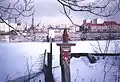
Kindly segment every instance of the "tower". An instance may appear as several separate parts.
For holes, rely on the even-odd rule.
[[[30,29],[33,30],[34,30],[35,26],[34,28],[34,13],[32,16],[32,23]]]

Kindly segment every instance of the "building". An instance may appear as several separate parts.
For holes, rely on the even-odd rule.
[[[14,30],[15,29],[19,31],[23,31],[25,29],[24,27],[26,27],[23,24],[20,23],[9,23],[13,28],[9,27],[9,31]],[[13,28],[15,28],[13,29]]]
[[[101,32],[103,32],[101,33],[106,32],[120,32],[120,24],[116,23],[116,21],[104,21],[100,19],[96,20],[98,19],[94,19],[93,22],[90,23],[86,23],[84,20],[82,26],[79,28],[83,30],[80,31],[89,32],[98,32],[96,33]]]
[[[9,32],[9,26],[7,25],[8,21],[6,19],[5,21],[6,23],[4,23],[4,22],[1,21],[0,24],[0,32]]]
[[[6,21],[6,23],[3,22],[0,22],[0,32],[8,32],[12,30],[15,30],[15,29],[20,31],[23,31],[24,30],[24,25],[20,23],[9,23],[7,20],[5,20]],[[6,24],[7,22],[9,25],[12,26],[12,27],[10,27]],[[13,27],[13,28],[12,27]],[[14,28],[14,29],[13,29]]]
[[[56,27],[49,27],[48,30],[49,36],[55,37],[60,36],[62,36],[63,32],[65,28],[60,27],[62,28]],[[70,28],[66,28],[68,29],[68,33],[69,32],[72,30]]]
[[[81,24],[81,26],[79,31],[82,32],[80,36],[81,36],[81,39],[86,40],[84,39],[91,40],[106,40],[110,39],[108,40],[116,39],[120,39],[119,36],[120,38],[120,24],[115,21],[105,21],[101,19],[93,19],[95,20],[90,20],[92,21],[88,23],[87,21],[86,23],[84,19],[82,26]]]
[[[104,23],[104,20],[100,18],[96,18],[96,19],[91,20],[91,23],[96,24],[100,24]]]

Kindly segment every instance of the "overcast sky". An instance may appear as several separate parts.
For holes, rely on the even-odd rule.
[[[56,1],[58,0],[36,0],[35,9],[36,13],[35,11],[35,18],[36,22],[41,22],[43,24],[58,24],[65,23],[69,23],[68,19],[64,16],[66,15],[61,14],[60,10],[62,10],[61,5]]]
[[[60,12],[60,10],[62,10],[61,4],[56,1],[58,0],[36,0],[35,3],[35,22],[36,24],[39,23],[46,25],[53,24],[71,24],[71,23],[65,15]],[[73,15],[75,15],[75,22],[78,21],[77,23],[81,23],[84,18],[85,20],[86,15],[86,14],[79,13],[81,14],[77,13]],[[29,22],[31,22],[31,18],[30,18],[24,21],[31,23]],[[88,16],[86,17],[90,17],[92,16]]]
[[[56,1],[58,0],[36,0],[35,9],[36,13],[35,11],[35,18],[36,22],[39,22],[37,23],[41,22],[43,24],[65,24],[70,23],[70,22],[66,16],[59,11],[62,10],[61,4]],[[74,15],[74,18],[73,18],[75,22],[78,21],[76,22],[81,24],[83,19],[90,18],[92,18],[92,15],[87,16],[89,15],[88,14],[80,13],[76,13],[72,15]]]
[[[35,14],[34,19],[35,17],[35,22],[36,24],[39,23],[46,25],[53,24],[65,24],[70,23],[66,16],[64,15],[59,11],[62,10],[61,4],[56,1],[58,0],[35,0]],[[92,19],[97,18],[97,16],[89,14],[90,13],[86,13],[80,12],[82,13],[76,13],[72,14],[75,16],[73,18],[76,23],[81,24],[83,23],[81,22],[85,19],[89,19],[87,18]],[[116,21],[120,22],[120,16],[118,13],[116,16],[107,18],[107,20],[113,19],[114,20],[118,20]],[[23,19],[22,22],[27,23],[29,23],[30,25],[31,21],[31,17],[29,18]],[[8,0],[10,1],[12,0]],[[100,18],[102,18],[101,16]]]
[[[36,0],[35,7],[36,11],[35,9],[36,13],[35,11],[35,22],[37,23],[41,22],[41,24],[60,24],[64,23],[62,24],[69,23],[70,23],[68,19],[66,19],[68,18],[64,16],[66,15],[64,15],[59,11],[62,10],[61,4],[56,1],[58,0]],[[74,14],[74,18],[73,18],[76,23],[82,24],[82,20],[90,18],[88,19],[91,19],[98,18],[94,15],[92,15],[88,13],[74,13],[73,16]],[[120,15],[117,15],[113,17],[105,18],[108,20],[112,19],[115,20],[119,20],[120,16]]]

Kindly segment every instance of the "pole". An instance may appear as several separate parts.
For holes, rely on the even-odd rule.
[[[65,82],[65,71],[62,58],[62,54],[60,54],[60,60],[61,72],[61,78],[62,82]],[[60,50],[61,52],[61,47]]]
[[[47,53],[47,66],[45,66],[45,82],[54,82],[52,71],[52,41],[50,39],[50,53]]]
[[[72,43],[68,43],[69,35],[67,34],[67,30],[65,27],[63,34],[63,43],[59,43],[56,45],[60,46],[60,59],[61,73],[61,81],[64,82],[71,82],[71,78],[70,69],[70,65],[71,51],[71,46],[74,46],[76,44]]]
[[[54,82],[52,72],[52,41],[50,37],[50,53],[48,53],[48,82]]]
[[[51,70],[52,68],[52,42],[50,38],[50,54],[48,54],[48,66]]]

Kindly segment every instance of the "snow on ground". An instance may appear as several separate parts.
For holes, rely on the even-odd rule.
[[[50,50],[49,45],[50,47],[50,44],[45,42],[44,43],[40,42],[24,42],[22,43],[1,43],[0,46],[0,82],[4,82],[8,74],[13,79],[17,77],[19,77],[25,74],[26,69],[25,58],[28,58],[29,60],[29,66],[30,66],[35,63],[36,63],[33,69],[33,71],[38,71],[38,62],[35,61],[38,61],[38,57],[42,55],[44,52],[46,48],[48,53]],[[95,80],[96,78],[96,82],[101,82],[103,73],[102,68],[103,70],[104,60],[97,61],[100,62],[92,65],[91,65],[88,60],[87,58],[83,57],[81,58],[72,58],[71,61],[71,66],[70,64],[71,70],[71,76],[72,82],[82,82],[84,79],[84,82],[89,82],[90,79]],[[92,53],[96,50],[98,52],[100,52],[98,43],[95,41],[78,41],[72,43],[76,43],[76,46],[72,47],[72,53]],[[59,47],[55,45],[57,44],[54,41],[53,44],[53,67],[58,66],[59,66],[58,68],[54,68],[53,71],[53,73],[55,77],[56,82],[60,82],[61,81],[60,74],[59,57]],[[118,52],[120,47],[120,43],[119,40],[114,40],[116,41],[111,41],[109,47],[108,52]],[[100,51],[104,52],[106,44],[106,41],[99,41],[100,47],[103,49]]]
[[[0,46],[0,66],[1,64],[0,69],[0,80],[3,80],[1,81],[0,82],[4,82],[4,81],[9,73],[10,78],[11,77],[14,78],[24,75],[26,70],[26,67],[25,60],[27,63],[26,58],[29,59],[28,64],[29,62],[29,66],[30,68],[32,64],[37,63],[36,60],[37,60],[39,55],[43,54],[45,49],[49,50],[49,47],[46,47],[50,45],[47,43],[44,44],[40,43],[31,43],[27,42],[29,43],[1,43]],[[34,66],[33,71],[35,71],[39,68],[37,67],[35,67],[39,64],[35,65]]]

